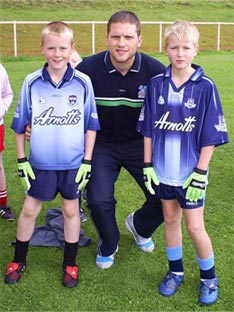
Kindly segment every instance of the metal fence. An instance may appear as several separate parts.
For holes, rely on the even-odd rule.
[[[5,56],[41,56],[40,45],[41,30],[45,24],[49,23],[49,21],[0,21],[0,55]],[[74,32],[76,47],[81,55],[86,55],[93,54],[106,49],[105,39],[106,31],[106,22],[96,21],[66,21],[66,23],[70,25]],[[219,51],[224,50],[234,50],[234,23],[214,22],[194,22],[198,27],[200,34],[200,50],[215,50]],[[163,35],[165,28],[173,22],[141,22],[142,28],[143,43],[141,49],[142,52],[150,53],[151,52],[162,52],[163,48]]]

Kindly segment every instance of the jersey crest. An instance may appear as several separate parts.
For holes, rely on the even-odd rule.
[[[187,102],[184,103],[185,106],[190,109],[197,107],[196,106],[195,100],[192,98],[188,98]]]
[[[138,90],[138,98],[145,98],[145,95],[147,87],[146,85],[144,86],[145,85],[140,85],[138,88],[139,92]]]
[[[75,95],[70,95],[68,98],[68,105],[73,106],[74,106],[78,105],[77,100],[77,96]]]

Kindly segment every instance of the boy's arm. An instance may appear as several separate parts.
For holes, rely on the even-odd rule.
[[[190,200],[191,201],[196,201],[200,199],[204,198],[206,189],[207,181],[207,172],[209,165],[211,159],[215,148],[215,146],[213,145],[211,146],[202,147],[200,156],[197,165],[192,174],[188,177],[183,186],[183,190],[187,188],[186,195],[186,199]]]
[[[17,155],[17,159],[23,158],[26,157],[25,154],[25,139],[24,134],[21,134],[15,133],[16,149]]]
[[[22,185],[25,190],[27,191],[30,189],[31,185],[29,181],[29,177],[34,180],[35,178],[35,176],[32,169],[30,164],[28,161],[26,156],[25,155],[25,139],[24,134],[19,134],[15,133],[16,146],[17,152],[18,170],[18,174],[21,180]]]
[[[148,190],[151,195],[155,195],[155,192],[152,186],[152,181],[156,186],[159,185],[159,181],[153,166],[152,161],[152,139],[149,137],[144,137],[144,160],[143,173],[143,177],[145,184],[146,189]]]
[[[144,163],[151,163],[152,161],[152,139],[148,137],[144,137]]]
[[[198,169],[204,170],[208,170],[209,164],[212,157],[213,153],[215,149],[215,146],[214,145],[210,146],[202,147],[201,152],[197,166]]]
[[[86,160],[90,160],[91,162],[93,151],[94,146],[96,137],[96,131],[91,130],[87,130],[85,136],[85,148],[84,159]]]
[[[81,192],[85,187],[89,181],[91,174],[91,162],[93,151],[94,146],[96,137],[96,131],[91,130],[87,130],[86,134],[85,135],[85,147],[84,158],[80,167],[78,170],[75,180],[76,183],[78,183],[78,188]]]
[[[0,117],[2,118],[8,110],[12,102],[13,98],[13,92],[10,83],[8,75],[6,70],[2,65],[0,68],[0,109]]]

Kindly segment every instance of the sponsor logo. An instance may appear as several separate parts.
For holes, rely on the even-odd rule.
[[[76,110],[74,109],[69,112],[64,116],[57,116],[53,115],[54,108],[52,107],[50,107],[50,108],[41,113],[41,115],[37,117],[34,118],[34,125],[38,124],[41,125],[74,125],[78,123],[81,118],[80,116],[81,114],[79,110],[78,109]]]
[[[186,201],[186,205],[189,206],[191,206],[192,207],[197,205],[197,201],[192,202],[190,201]]]
[[[206,184],[204,183],[206,182],[201,182],[194,180],[191,181],[191,186],[193,186],[200,189],[205,189]]]
[[[163,130],[179,131],[186,132],[192,132],[192,131],[195,127],[196,118],[194,116],[190,116],[186,118],[184,118],[184,122],[173,122],[168,120],[170,112],[166,112],[168,113],[163,114],[160,119],[154,122],[154,127]]]
[[[218,119],[218,124],[214,125],[214,126],[218,132],[222,131],[223,132],[227,132],[227,129],[225,119],[223,115],[219,114]]]
[[[45,104],[46,103],[46,99],[45,98],[41,96],[40,98],[39,96],[39,104]]]

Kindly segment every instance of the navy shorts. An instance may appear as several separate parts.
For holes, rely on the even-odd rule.
[[[30,183],[31,183],[31,187],[28,192],[28,195],[39,200],[44,201],[50,201],[54,199],[59,192],[63,198],[69,200],[73,200],[79,197],[78,185],[75,181],[76,174],[78,169],[70,170],[60,170],[62,171],[54,170],[41,170],[32,168],[36,178],[35,180],[29,179]]]
[[[205,197],[202,199],[195,202],[194,201],[190,201],[186,199],[186,193],[187,189],[183,189],[181,186],[179,187],[167,185],[160,183],[158,187],[153,188],[155,189],[156,197],[157,195],[160,199],[169,200],[177,199],[181,207],[185,209],[191,209],[196,208],[203,207],[205,203]]]

